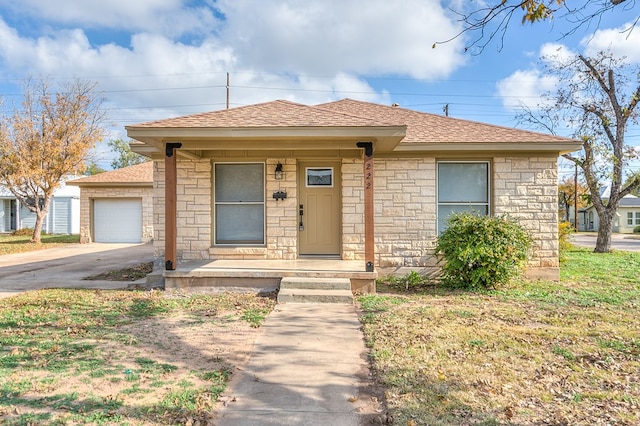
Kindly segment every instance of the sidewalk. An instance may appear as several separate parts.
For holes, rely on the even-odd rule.
[[[235,371],[233,380],[222,399],[229,401],[218,413],[216,426],[302,425],[359,426],[361,418],[359,394],[359,388],[368,382],[368,366],[363,336],[354,306],[335,304],[283,304],[277,306],[262,326],[262,334],[257,338],[251,358],[243,371]]]

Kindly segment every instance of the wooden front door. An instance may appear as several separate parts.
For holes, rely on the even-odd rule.
[[[337,256],[341,255],[341,194],[340,163],[327,161],[299,162],[298,173],[299,203],[298,220],[299,251],[299,255]]]

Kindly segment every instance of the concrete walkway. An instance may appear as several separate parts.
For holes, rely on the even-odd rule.
[[[261,328],[262,332],[256,341],[251,359],[244,370],[234,372],[234,378],[222,399],[229,402],[220,410],[216,426],[302,425],[358,426],[361,418],[357,400],[359,389],[367,380],[368,368],[363,336],[354,306],[337,304],[281,304],[271,313]]]

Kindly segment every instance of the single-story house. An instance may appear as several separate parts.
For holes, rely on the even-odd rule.
[[[640,198],[631,194],[627,194],[620,201],[617,213],[613,220],[612,231],[618,233],[628,234],[632,233],[637,226],[640,226]],[[579,231],[597,231],[599,227],[599,217],[594,206],[590,205],[584,209],[579,210]],[[608,199],[608,192],[610,188],[603,188],[603,199]]]
[[[77,177],[73,176],[67,179],[54,191],[50,206],[49,211],[44,221],[42,231],[51,234],[79,234],[80,225],[80,192],[78,188],[68,184]],[[27,206],[22,204],[7,188],[0,186],[0,233],[7,233],[26,228],[31,228],[35,227],[36,215]]]
[[[534,246],[526,273],[534,277],[559,277],[557,156],[580,149],[581,141],[420,112],[404,108],[348,99],[312,106],[282,100],[126,126],[128,136],[136,141],[131,150],[154,159],[154,240],[156,255],[163,256],[168,287],[182,272],[193,286],[197,277],[207,275],[203,265],[227,259],[251,267],[268,263],[333,260],[357,261],[362,271],[372,273],[403,268],[438,268],[434,245],[451,212],[472,210],[491,215],[508,214],[518,219],[533,236]],[[186,272],[195,260],[199,266],[198,274]]]
[[[80,235],[81,243],[99,242],[108,243],[134,243],[147,242],[153,240],[153,162],[146,162],[140,164],[94,175],[79,179],[69,183],[79,188],[80,192]]]

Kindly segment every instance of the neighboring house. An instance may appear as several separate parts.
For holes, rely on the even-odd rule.
[[[80,234],[82,243],[96,242],[115,243],[137,243],[150,241],[153,237],[153,162],[146,162],[140,164],[94,175],[73,181],[70,185],[74,185],[80,188]]]
[[[278,101],[127,126],[128,136],[138,141],[131,146],[134,151],[154,159],[154,242],[157,255],[165,257],[166,274],[191,260],[209,261],[232,259],[245,261],[270,260],[330,259],[361,261],[362,271],[393,270],[403,267],[438,268],[433,247],[451,212],[471,210],[493,215],[507,214],[516,217],[533,236],[534,244],[527,273],[535,277],[558,278],[558,201],[557,156],[580,149],[580,142],[560,137],[429,114],[402,108],[347,99],[315,106]]]
[[[42,231],[51,234],[79,234],[80,224],[80,192],[78,188],[68,185],[75,177],[71,177],[61,184],[59,188],[54,191],[50,206],[49,211],[44,221]],[[0,186],[0,233],[8,233],[25,228],[33,228],[36,220],[36,215],[25,206],[6,188]]]
[[[630,194],[628,194],[620,200],[618,210],[612,225],[612,231],[618,233],[633,233],[635,227],[640,226],[640,198]],[[599,225],[599,217],[594,206],[590,204],[587,208],[578,210],[583,219],[579,221],[579,231],[598,231]],[[610,187],[602,188],[602,194],[601,196],[603,200],[608,200]]]

